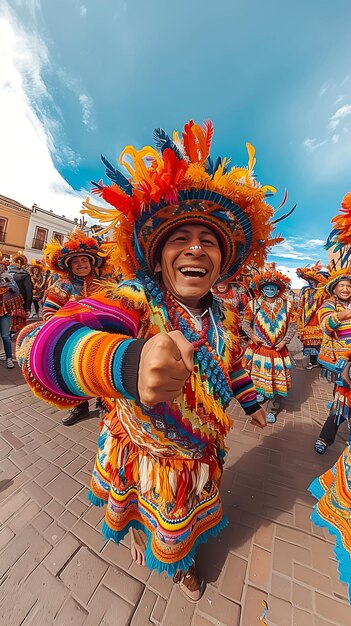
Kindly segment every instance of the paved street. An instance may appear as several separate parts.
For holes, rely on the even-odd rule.
[[[305,490],[312,479],[330,466],[342,450],[348,435],[347,428],[341,428],[336,444],[321,458],[313,452],[313,442],[326,415],[326,404],[331,398],[331,386],[319,380],[318,369],[306,373],[297,357],[293,378],[293,392],[283,403],[277,424],[260,431],[249,425],[247,417],[233,405],[234,428],[228,441],[230,447],[222,487],[224,507],[231,523],[222,535],[199,549],[198,564],[208,583],[204,596],[197,605],[187,601],[171,581],[132,563],[127,542],[120,546],[104,541],[99,531],[103,511],[88,504],[86,495],[95,454],[99,422],[96,414],[71,428],[60,424],[64,413],[35,398],[23,382],[19,369],[7,370],[4,361],[0,362],[0,623],[9,626],[81,625],[144,626],[149,624],[171,626],[257,626],[264,611],[263,601],[268,603],[266,626],[346,626],[351,624],[351,607],[348,602],[346,586],[339,582],[331,537],[324,531],[313,527],[309,519],[313,501]]]

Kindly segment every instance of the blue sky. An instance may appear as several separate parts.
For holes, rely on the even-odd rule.
[[[288,206],[297,203],[295,214],[279,226],[286,241],[274,250],[271,258],[281,267],[292,268],[327,257],[322,245],[330,229],[330,219],[338,210],[343,195],[351,189],[351,39],[349,33],[351,6],[346,0],[332,3],[321,0],[286,2],[275,0],[223,0],[218,4],[206,0],[167,2],[159,0],[52,0],[48,2],[37,0],[3,0],[0,6],[0,128],[1,135],[0,193],[10,196],[29,206],[33,203],[67,216],[77,215],[82,201],[90,191],[90,181],[104,175],[99,159],[101,151],[113,161],[126,144],[145,145],[151,142],[153,128],[159,126],[169,131],[180,129],[190,117],[200,122],[210,117],[216,126],[212,153],[231,157],[236,165],[246,164],[246,140],[256,147],[256,175],[261,184],[273,184],[279,191],[271,203],[277,207],[287,187],[289,194]]]

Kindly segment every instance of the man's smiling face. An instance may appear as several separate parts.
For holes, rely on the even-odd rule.
[[[182,303],[189,307],[198,307],[202,298],[208,293],[220,274],[222,256],[217,238],[213,231],[203,225],[193,224],[186,224],[173,231],[164,244],[161,255],[161,260],[156,264],[155,271],[161,271],[163,284],[173,296]]]

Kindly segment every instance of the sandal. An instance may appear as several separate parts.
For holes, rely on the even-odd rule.
[[[173,580],[178,586],[180,590],[186,598],[190,601],[194,603],[198,602],[202,596],[204,592],[206,585],[204,580],[199,581],[196,574],[195,567],[194,561],[186,573],[181,570],[177,570],[173,578]]]
[[[317,453],[321,455],[323,455],[326,451],[327,448],[329,444],[328,444],[322,439],[318,438],[315,442],[314,444],[314,448]]]
[[[270,412],[269,412],[266,417],[266,420],[268,424],[272,424],[276,423],[277,419],[276,415],[274,413]]]
[[[305,367],[306,370],[311,370],[317,367],[319,367],[319,364],[317,363],[313,363],[309,362]]]
[[[145,552],[147,544],[147,539],[145,533],[142,531],[134,528],[130,528],[131,538],[131,545],[130,549],[132,558],[135,563],[139,565],[146,566],[145,557]]]

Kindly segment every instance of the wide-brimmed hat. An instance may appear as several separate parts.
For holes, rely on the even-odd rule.
[[[248,143],[248,167],[229,167],[229,160],[224,158],[213,159],[209,156],[214,126],[209,120],[200,127],[191,120],[184,128],[181,138],[175,132],[172,139],[161,129],[154,130],[154,138],[157,150],[148,146],[138,150],[131,146],[124,148],[119,160],[126,170],[127,177],[102,157],[111,185],[105,185],[102,181],[96,182],[93,190],[116,209],[94,206],[87,198],[82,211],[106,224],[106,231],[115,226],[115,238],[120,247],[121,271],[125,276],[139,268],[153,274],[162,245],[173,230],[185,223],[202,224],[210,228],[217,236],[222,254],[221,281],[233,278],[242,267],[254,263],[258,266],[262,266],[268,250],[282,238],[271,238],[275,225],[273,208],[266,202],[266,196],[274,194],[275,190],[272,186],[262,186],[254,179],[253,170],[256,161],[254,148]]]
[[[43,251],[46,266],[52,271],[61,274],[68,274],[70,271],[70,262],[74,257],[81,256],[87,256],[91,261],[93,267],[99,267],[103,262],[105,255],[101,250],[99,242],[96,238],[88,237],[80,229],[76,229],[68,235],[67,240],[62,244],[56,240],[46,244]]]
[[[253,276],[251,283],[251,287],[257,295],[262,291],[263,287],[268,284],[273,284],[277,286],[279,291],[279,295],[282,295],[290,286],[290,278],[274,268],[264,268],[264,270],[259,272]]]
[[[18,251],[18,252],[12,255],[12,263],[18,264],[19,263],[23,264],[21,265],[26,265],[28,264],[28,260],[26,256],[23,251]]]

